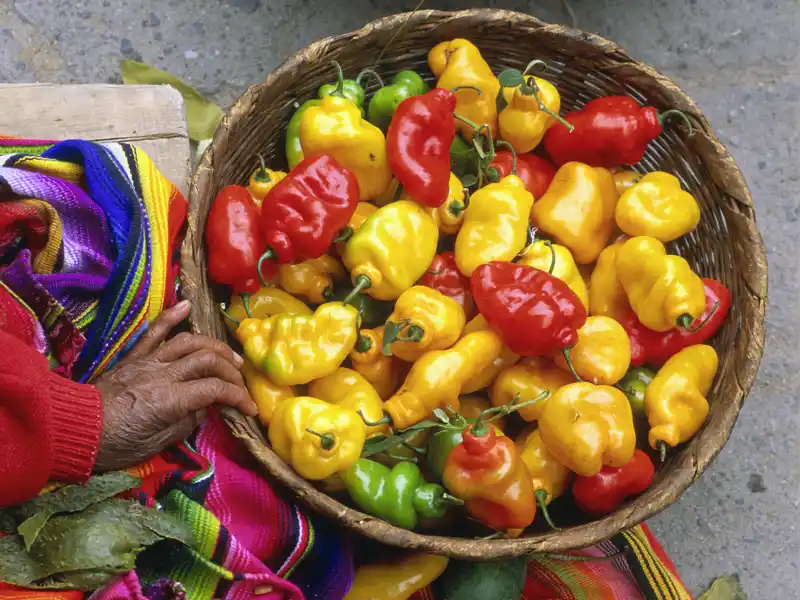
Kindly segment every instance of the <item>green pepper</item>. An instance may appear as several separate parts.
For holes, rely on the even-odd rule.
[[[477,151],[473,145],[464,140],[461,136],[457,134],[452,142],[450,152],[451,166],[451,170],[459,179],[465,175],[470,174],[477,177],[479,164]]]
[[[417,526],[419,519],[434,520],[443,518],[450,506],[463,504],[462,501],[448,494],[441,485],[425,482],[417,465],[407,462],[402,462],[390,468],[372,460],[361,458],[341,474],[352,500],[365,512],[405,529],[412,530]]]
[[[378,90],[370,101],[368,109],[368,121],[384,131],[388,129],[391,119],[400,103],[410,97],[422,95],[428,91],[428,86],[421,76],[413,71],[401,71],[392,78],[390,84]]]
[[[386,321],[393,309],[393,303],[389,301],[383,301],[377,300],[366,294],[358,293],[347,302],[360,312],[360,328],[369,329],[384,325]],[[335,291],[330,297],[329,301],[342,301],[352,292],[353,288],[351,287]]]
[[[299,106],[291,118],[286,128],[285,153],[289,169],[292,169],[303,160],[304,156],[300,141],[299,132],[300,124],[304,111],[313,106],[319,106],[322,100],[316,99],[311,99]]]
[[[342,92],[343,96],[355,104],[358,108],[363,108],[365,97],[365,92],[363,87],[355,80],[345,78],[342,82]],[[329,83],[321,86],[318,91],[318,97],[321,99],[334,93],[337,89],[339,83]]]
[[[427,471],[431,475],[441,482],[446,460],[451,451],[463,442],[462,430],[453,428],[443,428],[432,433],[428,443],[426,455],[425,454]]]
[[[649,426],[644,406],[645,395],[647,388],[652,381],[656,374],[653,370],[645,367],[637,367],[629,370],[623,378],[617,383],[617,387],[625,393],[631,406],[632,411],[634,418],[634,422],[637,433],[637,439],[645,439]],[[640,432],[644,433],[643,437]]]

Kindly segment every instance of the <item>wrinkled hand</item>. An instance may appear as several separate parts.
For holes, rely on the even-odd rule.
[[[239,369],[242,365],[242,358],[223,343],[205,336],[182,333],[162,344],[172,329],[186,318],[191,310],[189,302],[182,302],[165,312],[151,324],[147,333],[118,365],[97,379],[94,384],[101,393],[103,406],[103,432],[94,470],[101,472],[125,468],[136,464],[156,454],[171,444],[185,439],[202,420],[206,408],[215,403],[226,404],[252,416],[258,412],[245,387]]]

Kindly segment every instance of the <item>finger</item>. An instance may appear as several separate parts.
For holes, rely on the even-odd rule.
[[[181,333],[168,341],[152,353],[151,358],[157,361],[166,363],[176,361],[200,351],[212,351],[219,355],[237,368],[241,367],[243,363],[242,357],[223,342],[206,336],[185,333]]]
[[[206,415],[206,410],[199,410],[191,413],[187,416],[183,418],[169,428],[165,433],[165,438],[164,449],[168,446],[182,441],[188,438],[197,427],[202,423]]]
[[[186,417],[193,412],[205,409],[216,403],[231,406],[250,416],[256,416],[258,411],[248,392],[243,388],[219,378],[208,378],[174,384],[174,396],[173,416],[176,421]]]
[[[240,387],[244,388],[244,380],[237,367],[215,350],[203,349],[197,351],[174,362],[168,363],[166,367],[168,373],[174,380],[185,382],[207,378],[218,378]]]
[[[147,331],[125,358],[122,362],[129,362],[143,357],[154,351],[167,337],[172,329],[187,318],[191,309],[191,303],[187,300],[183,300],[172,307],[162,312],[160,316],[150,324]]]

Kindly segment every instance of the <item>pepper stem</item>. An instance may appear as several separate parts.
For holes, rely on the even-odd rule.
[[[238,327],[242,323],[231,316],[231,315],[226,312],[226,308],[227,308],[225,303],[219,303],[219,309],[223,317],[230,321]]]
[[[662,440],[657,440],[656,446],[659,451],[660,461],[662,465],[665,461],[667,456],[668,451],[668,447],[667,443]]]
[[[571,350],[571,347],[567,347],[562,350],[562,354],[565,360],[570,371],[575,378],[579,383],[585,381],[579,376],[574,367],[572,362],[570,350]]]
[[[534,59],[528,63],[522,74],[523,77],[529,74],[534,70],[542,73],[547,70],[547,66],[546,62],[540,59]]]
[[[343,304],[347,304],[355,298],[362,290],[367,289],[371,286],[371,281],[369,277],[365,275],[360,275],[356,277],[355,286],[351,292],[342,300]]]
[[[447,206],[447,211],[455,217],[459,217],[463,213],[466,208],[465,204],[458,201],[454,201]]]
[[[547,501],[548,493],[544,490],[539,489],[534,492],[534,495],[544,518],[548,525],[554,530],[558,531],[560,528],[556,526],[550,517],[546,502]]]
[[[512,402],[507,404],[485,410],[481,414],[485,416],[492,414],[489,422],[495,421],[521,409],[538,403],[548,398],[550,394],[550,390],[544,390],[535,398],[518,403],[516,403],[519,398],[519,394],[517,394]]]
[[[533,96],[537,102],[539,110],[552,117],[558,121],[567,128],[570,133],[574,130],[574,126],[572,125],[557,113],[545,105],[539,96],[539,88],[535,81],[535,77],[531,76],[519,89],[521,94],[528,96]]]
[[[366,426],[370,427],[374,427],[382,425],[387,424],[391,425],[392,419],[390,415],[385,410],[383,417],[377,421],[372,422],[367,419],[361,410],[356,411]]]
[[[321,434],[307,427],[305,431],[320,438],[320,447],[324,450],[330,450],[334,447],[336,442],[335,438],[332,434],[328,433]]]
[[[254,318],[251,312],[250,301],[251,294],[246,292],[241,292],[240,296],[242,300],[243,307],[248,318]]]
[[[392,356],[391,344],[397,341],[412,342],[420,342],[424,337],[425,332],[423,328],[409,320],[405,320],[400,322],[387,321],[384,327],[383,346],[382,352],[386,356]]]
[[[475,86],[469,85],[464,85],[460,86],[457,86],[449,90],[454,93],[457,91],[464,89],[470,89],[476,91],[480,96],[483,93],[481,89]]]
[[[497,142],[497,146],[507,147],[510,152],[511,152],[512,156],[512,168],[511,175],[517,175],[517,156],[516,151],[513,146],[509,143],[503,140]]]
[[[548,271],[548,275],[552,275],[555,267],[556,261],[556,253],[553,246],[552,242],[550,240],[546,240],[542,243],[548,247],[551,253],[551,262]]]
[[[354,232],[353,228],[348,226],[341,228],[335,237],[333,238],[332,243],[336,243],[345,242],[349,240],[353,236]]]
[[[362,335],[358,336],[355,346],[355,351],[362,354],[368,352],[372,347],[372,342],[370,338]]]
[[[355,80],[356,84],[362,87],[364,87],[361,82],[363,77],[366,75],[368,75],[376,80],[381,88],[385,85],[382,79],[378,73],[374,70],[370,68],[365,68],[358,74]]]
[[[257,266],[257,270],[258,276],[262,286],[268,286],[268,283],[265,279],[262,272],[262,268],[264,261],[268,260],[275,257],[275,254],[271,248],[268,248],[261,256],[258,261]]]
[[[677,326],[682,329],[690,333],[695,333],[704,327],[712,317],[720,305],[719,301],[717,301],[712,308],[708,315],[695,327],[691,327],[691,323],[695,320],[688,314],[681,315],[677,320]]]
[[[678,117],[684,121],[689,131],[689,136],[694,135],[694,130],[691,122],[686,114],[680,110],[676,109],[671,109],[657,115],[658,120],[663,130],[663,125],[666,120],[674,116]]]
[[[337,84],[335,90],[331,94],[341,98],[345,98],[344,91],[344,78],[343,71],[341,66],[336,60],[331,61],[334,66],[336,70],[337,78]]]
[[[441,497],[440,502],[442,504],[452,506],[463,506],[465,501],[452,495],[446,492],[444,492]]]
[[[258,157],[260,164],[260,168],[257,169],[254,177],[257,181],[267,183],[271,182],[271,178],[265,164],[264,156],[259,152]]]

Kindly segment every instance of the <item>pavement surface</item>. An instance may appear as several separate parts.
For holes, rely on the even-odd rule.
[[[800,169],[800,60],[800,0],[685,0],[677,3],[648,0],[570,0],[569,8],[559,0],[534,1],[488,1],[482,5],[528,12],[546,21],[573,24],[608,37],[677,81],[700,105],[743,170],[755,200],[759,226],[765,240],[770,269],[767,345],[759,376],[729,443],[712,466],[677,503],[650,522],[693,594],[701,592],[717,575],[738,573],[751,599],[800,599],[800,510],[800,371],[798,243],[800,239]],[[371,19],[410,9],[416,2],[380,0],[140,0],[125,3],[111,0],[0,0],[0,82],[120,82],[119,59],[132,57],[170,71],[227,108],[247,86],[260,81],[291,53],[318,38],[355,29]],[[475,0],[429,0],[425,8],[458,9],[481,5]]]

